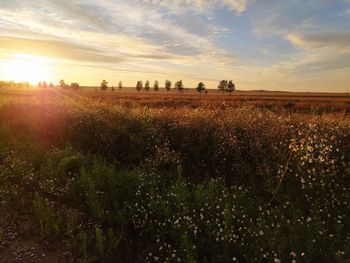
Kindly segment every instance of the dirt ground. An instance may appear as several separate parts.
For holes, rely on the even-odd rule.
[[[57,241],[50,241],[50,242],[41,236],[37,225],[32,224],[31,215],[22,215],[19,217],[10,217],[6,210],[0,208],[0,263],[59,263],[72,262],[73,260],[69,252],[65,251],[62,243]]]

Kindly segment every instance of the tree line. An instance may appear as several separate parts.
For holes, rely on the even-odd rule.
[[[151,86],[149,80],[147,80],[144,84],[143,81],[139,80],[136,84],[136,89],[138,92],[142,91],[149,92],[152,87],[153,91],[159,91],[160,87],[159,84],[160,83],[156,80],[151,88]],[[236,88],[236,87],[232,80],[223,80],[218,83],[218,88],[220,92],[233,92]],[[172,88],[182,93],[185,89],[184,84],[182,80],[180,80],[174,83],[174,86],[170,80],[166,80],[164,84],[164,87],[166,91],[170,91]],[[207,93],[207,90],[205,85],[203,82],[199,82],[195,89],[200,93],[204,92]],[[104,80],[101,82],[100,89],[101,91],[105,91],[109,89],[108,82],[109,81]],[[122,82],[120,81],[118,85],[120,91],[123,87]],[[113,85],[110,89],[114,92],[115,88]]]
[[[151,85],[148,79],[144,84],[140,79],[136,84],[136,89],[138,92],[143,91],[148,92],[151,90],[156,91],[160,91],[160,83],[156,80],[151,87]],[[166,80],[164,84],[165,91],[169,91],[172,89],[182,92],[185,90],[184,82],[181,79],[173,84],[170,80]],[[220,92],[233,92],[236,88],[236,87],[232,80],[221,80],[217,87]],[[17,83],[13,81],[0,81],[0,87],[7,87],[28,88],[33,86],[27,82],[23,82]],[[77,91],[81,89],[81,86],[76,82],[72,82],[71,84],[67,84],[63,79],[59,81],[59,87],[64,90],[73,90]],[[109,90],[114,91],[118,88],[119,90],[123,90],[123,84],[120,80],[117,87],[112,86],[110,87],[107,80],[103,80],[100,84],[100,90],[105,91]],[[44,89],[49,88],[53,88],[56,86],[52,83],[48,83],[44,81],[38,83],[37,87]],[[207,93],[206,85],[202,82],[199,82],[195,89],[197,91],[200,93]]]
[[[28,82],[23,82],[7,81],[0,81],[0,88],[14,88],[23,89],[30,88],[34,85],[32,85]]]

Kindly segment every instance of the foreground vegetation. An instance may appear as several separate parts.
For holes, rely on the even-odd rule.
[[[20,219],[25,215],[30,215],[41,236],[53,243],[61,242],[71,254],[66,261],[109,262],[344,262],[350,259],[350,132],[349,101],[333,99],[325,101],[233,98],[234,96],[208,96],[204,99],[197,96],[171,95],[137,97],[100,95],[95,93],[29,92],[24,95],[0,95],[0,189],[1,211],[6,211],[10,217]],[[4,242],[4,250],[11,244]]]

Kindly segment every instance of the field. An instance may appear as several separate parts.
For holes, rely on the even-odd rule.
[[[231,96],[214,92],[203,94],[187,91],[182,94],[175,92],[104,92],[84,89],[80,91],[0,89],[0,262],[273,262],[350,262],[350,98],[345,94],[262,92],[234,92]]]

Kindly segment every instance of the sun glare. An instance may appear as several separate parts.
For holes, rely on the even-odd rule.
[[[18,82],[29,82],[32,84],[36,84],[41,81],[49,81],[51,78],[51,68],[49,59],[41,57],[23,54],[15,54],[12,59],[5,63],[4,67],[5,79],[12,80]]]

